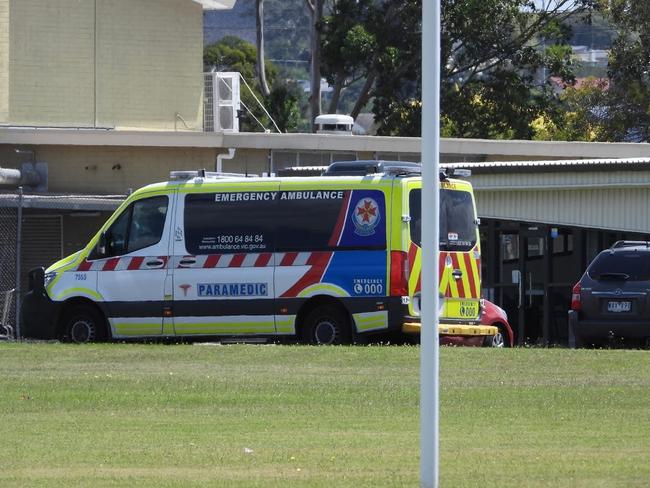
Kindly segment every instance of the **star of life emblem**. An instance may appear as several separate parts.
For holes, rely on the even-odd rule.
[[[354,206],[353,217],[353,221],[355,228],[355,234],[362,236],[367,236],[375,234],[375,228],[380,220],[379,208],[377,202],[371,198],[363,198]]]

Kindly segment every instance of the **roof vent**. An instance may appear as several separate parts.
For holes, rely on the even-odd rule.
[[[317,133],[322,134],[352,135],[352,131],[354,124],[354,120],[351,116],[338,114],[322,114],[315,118],[314,123],[317,129]]]

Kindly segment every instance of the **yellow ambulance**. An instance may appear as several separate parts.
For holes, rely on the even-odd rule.
[[[172,172],[170,181],[146,186],[131,194],[83,249],[45,269],[38,268],[30,272],[30,291],[23,303],[23,331],[27,337],[60,339],[79,343],[110,339],[155,338],[293,337],[308,344],[340,344],[354,342],[372,334],[419,333],[421,252],[420,246],[421,166],[414,163],[375,161],[334,162],[321,177],[231,177],[205,172]],[[494,327],[480,325],[480,249],[473,192],[469,182],[440,176],[440,292],[445,298],[440,330],[443,334],[493,336]]]

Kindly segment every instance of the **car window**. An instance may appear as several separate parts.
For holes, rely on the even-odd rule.
[[[650,280],[650,253],[632,251],[616,252],[614,253],[606,251],[595,258],[588,270],[588,275],[595,280],[612,280],[643,281]]]
[[[159,196],[140,200],[131,204],[123,211],[106,232],[106,253],[104,257],[120,256],[157,244],[162,239],[168,204],[168,196]]]
[[[439,228],[440,250],[447,251],[468,251],[473,248],[477,241],[476,220],[471,193],[464,191],[445,189],[440,189],[440,211]],[[417,245],[421,247],[421,189],[416,189],[411,191],[409,195],[410,229],[411,240]]]
[[[274,191],[261,191],[259,192],[234,192],[190,194],[185,197],[184,222],[185,245],[188,253],[196,255],[219,253],[225,254],[255,252],[273,252],[274,240],[274,225],[276,221]]]
[[[167,206],[168,200],[166,196],[160,196],[141,200],[134,202],[129,232],[128,245],[128,252],[132,252],[157,244],[161,240],[163,232],[167,210]]]
[[[122,213],[113,223],[106,233],[107,239],[106,256],[117,256],[126,254],[127,234],[131,212],[131,207],[127,207]]]

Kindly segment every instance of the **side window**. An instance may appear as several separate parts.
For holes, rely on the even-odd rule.
[[[106,257],[116,256],[126,254],[127,244],[127,236],[132,208],[132,204],[122,212],[122,213],[106,232]]]
[[[162,238],[168,205],[168,196],[159,196],[136,201],[127,207],[113,223],[105,233],[106,239],[106,257],[119,256],[157,244]]]
[[[128,236],[128,253],[132,252],[157,244],[162,238],[167,211],[168,203],[168,198],[164,196],[140,200],[133,203],[132,218],[130,224]]]
[[[282,251],[317,251],[337,249],[345,249],[382,250],[386,248],[386,230],[385,197],[381,190],[322,190],[320,191],[281,191],[278,207],[278,219],[277,250]]]
[[[187,252],[196,255],[206,254],[274,252],[274,226],[276,222],[274,211],[278,192],[230,192],[228,193],[193,194],[185,196],[184,221],[184,233]]]

